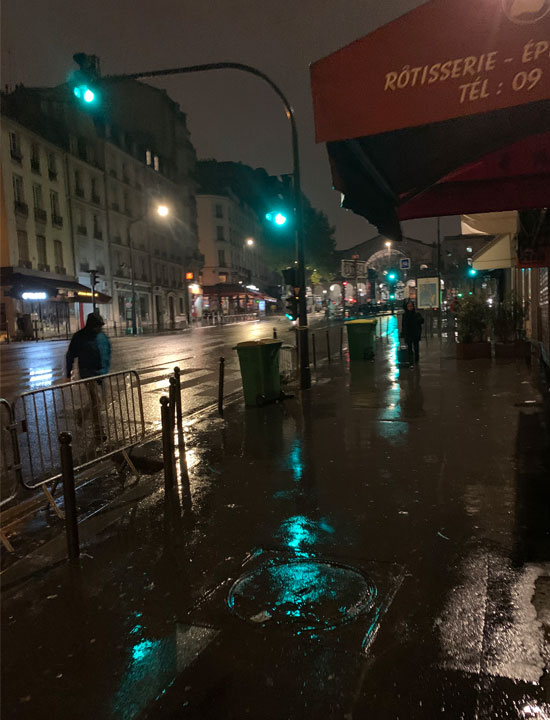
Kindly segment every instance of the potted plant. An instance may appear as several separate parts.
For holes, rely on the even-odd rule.
[[[488,306],[485,297],[478,295],[470,295],[461,301],[458,309],[457,318],[458,341],[457,346],[457,358],[466,359],[491,358],[491,345],[487,337],[488,333],[489,317]]]
[[[495,358],[507,358],[526,357],[529,355],[530,347],[529,343],[524,339],[524,326],[525,310],[521,303],[512,295],[496,306],[493,311],[493,324],[495,339]]]

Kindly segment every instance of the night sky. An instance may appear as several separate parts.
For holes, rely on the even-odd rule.
[[[416,0],[284,0],[273,2],[266,0],[94,0],[76,3],[72,0],[2,0],[2,85],[52,86],[63,82],[73,65],[71,56],[78,51],[99,55],[103,74],[136,71],[219,61],[236,61],[254,65],[272,77],[293,104],[298,121],[304,190],[316,207],[325,211],[336,228],[338,248],[348,247],[375,235],[377,230],[363,219],[339,208],[340,194],[332,190],[328,159],[323,145],[315,145],[308,65],[421,4]],[[158,80],[155,84],[165,88],[187,114],[191,136],[199,157],[239,161],[275,174],[291,172],[289,129],[280,102],[264,82],[232,70]],[[429,241],[435,240],[435,219],[405,222],[405,233]],[[459,232],[456,219],[442,220],[442,234]]]

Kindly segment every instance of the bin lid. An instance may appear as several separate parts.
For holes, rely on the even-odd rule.
[[[234,349],[237,349],[245,347],[257,347],[267,345],[275,345],[282,346],[282,341],[275,339],[269,338],[265,338],[256,340],[244,341],[237,344]]]
[[[345,325],[370,324],[376,324],[378,320],[374,319],[356,319],[354,320],[347,321],[346,320]]]

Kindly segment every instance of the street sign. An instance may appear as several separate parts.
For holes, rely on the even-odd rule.
[[[410,258],[401,258],[400,261],[400,269],[403,270],[409,270],[410,268]]]
[[[341,260],[341,273],[342,277],[352,279],[364,279],[368,277],[367,265],[367,261],[353,260]]]

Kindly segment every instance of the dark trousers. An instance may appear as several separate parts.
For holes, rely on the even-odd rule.
[[[413,360],[413,349],[414,351],[414,362],[419,362],[419,339],[406,339],[407,347],[409,355],[410,361],[412,364]]]

